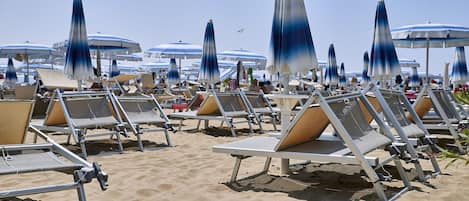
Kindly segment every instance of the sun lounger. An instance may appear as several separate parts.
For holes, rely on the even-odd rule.
[[[405,143],[400,143],[396,141],[384,123],[379,118],[376,112],[362,93],[352,93],[338,96],[322,97],[319,92],[315,92],[303,110],[298,113],[287,129],[286,133],[279,138],[272,136],[253,137],[230,143],[213,146],[213,152],[229,154],[236,158],[235,166],[230,181],[235,183],[242,160],[254,156],[267,157],[263,172],[267,172],[270,166],[271,158],[295,159],[300,160],[309,160],[314,162],[351,164],[358,165],[362,167],[378,196],[382,200],[392,200],[410,189],[410,184],[399,159],[405,155]],[[374,170],[391,161],[395,163],[405,187],[392,197],[388,198],[384,191],[382,183],[387,178]],[[322,126],[315,126],[329,121],[335,129],[338,136],[335,140],[320,140]],[[381,128],[385,131],[384,135],[379,133],[372,128],[363,116],[359,106],[360,102],[365,106]],[[382,160],[376,157],[369,156],[365,154],[384,146],[390,152],[390,157]],[[310,119],[303,117],[304,113],[310,115]],[[319,107],[319,110],[309,110],[314,107]]]
[[[153,95],[147,96],[115,96],[113,93],[112,95],[124,120],[131,129],[137,138],[140,150],[143,151],[144,149],[142,141],[140,135],[146,132],[160,131],[164,132],[168,146],[171,146],[170,136],[169,135],[168,130],[172,130],[172,126],[170,121],[157,101]],[[156,128],[143,128],[142,125],[157,126]]]
[[[370,102],[378,102],[378,105],[374,105],[374,108],[378,111],[382,111],[389,125],[393,127],[397,134],[399,140],[407,144],[407,150],[412,158],[410,162],[414,163],[420,180],[423,181],[441,172],[437,161],[435,157],[435,153],[437,150],[435,145],[436,141],[436,138],[432,137],[425,127],[423,123],[413,109],[410,103],[403,93],[400,91],[374,88],[370,90],[374,96],[369,95],[367,96]],[[432,174],[425,176],[418,159],[421,158],[417,151],[424,152],[430,160],[433,166],[435,174]],[[414,122],[409,121],[407,118],[406,111],[413,117]]]
[[[0,101],[0,111],[7,115],[0,116],[0,151],[2,154],[0,157],[0,177],[6,175],[14,175],[35,172],[58,171],[68,174],[73,175],[73,182],[42,186],[34,184],[34,187],[19,189],[7,189],[4,185],[0,191],[0,199],[9,198],[20,196],[58,191],[72,189],[77,189],[78,200],[82,201],[86,200],[86,196],[84,188],[84,183],[89,183],[96,177],[103,191],[107,188],[107,174],[102,171],[99,164],[87,162],[55,142],[33,127],[29,128],[37,135],[35,136],[44,139],[45,143],[29,144],[24,144],[26,134],[31,116],[34,103],[33,101],[19,100],[13,100],[9,101]]]
[[[423,87],[425,91],[420,93],[418,97],[413,106],[419,118],[423,118],[432,108],[438,116],[436,118],[432,118],[422,119],[425,127],[430,133],[440,133],[438,134],[448,133],[452,136],[455,141],[455,144],[461,153],[465,152],[463,147],[461,143],[461,137],[457,130],[458,130],[461,125],[465,125],[466,123],[459,115],[451,104],[447,96],[438,90],[433,90],[427,87]],[[408,116],[408,120],[414,121],[412,117]],[[422,95],[425,93],[429,96],[427,97]]]
[[[57,89],[54,96],[52,98],[48,108],[46,117],[42,123],[36,123],[35,126],[39,129],[44,131],[68,134],[68,143],[70,140],[70,136],[72,136],[75,142],[79,144],[85,159],[87,155],[85,143],[90,137],[109,136],[116,136],[120,154],[123,152],[122,141],[121,143],[120,135],[127,136],[126,130],[121,119],[120,114],[112,111],[118,111],[109,91],[98,92],[61,92]],[[98,128],[107,129],[106,131],[89,133],[86,131],[93,129],[100,129]]]
[[[276,123],[277,116],[278,112],[274,111],[274,110],[267,99],[262,91],[260,92],[247,92],[241,91],[241,97],[244,98],[249,110],[251,111],[251,113],[255,114],[256,119],[262,131],[261,123],[263,122],[263,117],[267,117],[271,119],[270,120],[274,128],[274,130],[277,130]]]
[[[252,132],[252,127],[251,122],[253,118],[255,118],[253,114],[251,114],[239,92],[228,92],[220,93],[212,91],[207,93],[200,107],[197,111],[178,112],[167,115],[172,118],[180,119],[180,123],[179,130],[181,129],[181,126],[184,120],[188,119],[205,120],[205,128],[209,127],[208,126],[208,121],[215,120],[227,123],[227,124],[230,129],[233,136],[236,136],[236,133],[234,124],[243,123],[248,123],[250,132]],[[235,121],[235,119],[243,119],[239,121]],[[199,124],[197,128],[199,128]]]

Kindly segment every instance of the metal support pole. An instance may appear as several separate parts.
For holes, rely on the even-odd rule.
[[[429,78],[429,57],[430,41],[428,37],[427,38],[426,42],[427,40],[426,56],[426,83],[428,84],[430,83]]]

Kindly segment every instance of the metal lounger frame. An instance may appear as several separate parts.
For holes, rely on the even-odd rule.
[[[162,108],[152,93],[150,96],[143,96],[135,97],[131,96],[127,97],[117,97],[112,92],[111,96],[119,109],[115,113],[122,112],[126,120],[128,125],[137,138],[138,143],[140,151],[144,151],[143,143],[140,135],[146,132],[159,131],[163,131],[165,135],[166,141],[168,146],[172,146],[168,130],[173,128],[170,120],[167,116]],[[121,104],[120,99],[132,100],[136,100],[151,101],[160,114],[161,118],[166,121],[163,128],[152,128],[142,129],[139,124],[133,122],[129,116],[123,105]]]
[[[356,164],[360,165],[368,177],[369,182],[371,182],[380,200],[394,200],[404,193],[411,189],[411,185],[400,161],[397,155],[392,155],[389,158],[379,162],[377,158],[367,157],[362,153],[359,148],[354,142],[350,134],[333,111],[329,104],[331,102],[357,98],[362,102],[365,107],[371,114],[380,127],[384,129],[384,135],[392,141],[391,147],[406,147],[405,143],[395,143],[396,141],[389,129],[381,119],[371,104],[363,94],[359,93],[352,93],[343,95],[327,97],[322,97],[320,93],[315,92],[305,104],[310,105],[314,101],[318,101],[321,108],[326,115],[345,145],[346,145],[352,155],[332,155],[317,153],[318,154],[309,152],[301,153],[285,151],[277,151],[273,150],[265,151],[257,150],[254,148],[246,150],[224,150],[222,145],[214,146],[212,151],[222,153],[227,153],[236,158],[235,164],[230,182],[235,182],[242,160],[254,156],[262,156],[267,157],[262,174],[268,171],[272,157],[297,159],[302,160],[308,160],[320,162],[327,162],[349,164]],[[393,160],[405,186],[396,194],[389,198],[385,194],[383,186],[380,179],[372,166],[380,166]],[[257,138],[269,139],[273,140],[278,138],[272,137],[258,137]],[[289,125],[293,125],[298,118],[295,118]],[[298,117],[306,110],[304,109],[298,115]],[[289,133],[290,126],[286,132]],[[255,137],[244,140],[254,139]]]
[[[241,99],[244,105],[243,105],[246,109],[247,117],[246,115],[247,121],[240,121],[234,122],[233,118],[240,118],[238,117],[228,116],[223,108],[222,102],[218,99],[218,93],[211,89],[206,95],[203,102],[200,104],[203,105],[207,101],[210,94],[212,94],[215,101],[221,113],[221,115],[214,116],[210,115],[197,115],[195,111],[189,114],[188,112],[174,113],[169,115],[171,117],[180,119],[180,122],[178,130],[181,130],[183,121],[187,119],[198,119],[199,121],[197,127],[197,131],[200,126],[201,120],[204,120],[205,128],[208,128],[208,124],[210,120],[217,120],[221,121],[220,127],[226,122],[231,132],[233,137],[237,137],[234,124],[239,123],[248,123],[250,133],[254,132],[253,131],[251,122],[255,115],[250,113],[248,107],[243,99],[239,93],[240,92],[223,92],[226,93],[235,94],[240,95],[240,99]]]
[[[435,157],[434,152],[432,148],[433,142],[431,135],[425,127],[410,103],[403,93],[399,91],[383,89],[379,89],[370,83],[371,91],[376,97],[386,119],[389,123],[396,130],[399,137],[402,142],[406,143],[407,147],[407,152],[411,155],[412,159],[410,160],[414,165],[417,171],[420,181],[425,181],[429,178],[441,173],[441,170]],[[425,138],[421,139],[423,146],[419,147],[420,150],[425,150],[428,154],[430,156],[430,160],[434,169],[435,173],[425,176],[424,172],[418,158],[417,150],[413,146],[402,127],[383,95],[384,94],[389,94],[398,96],[399,100],[403,103],[403,107],[407,110],[412,117],[416,125],[424,132]],[[403,119],[407,120],[404,115]]]
[[[241,97],[243,98],[251,113],[255,115],[256,120],[258,123],[262,133],[263,129],[261,125],[262,121],[262,116],[266,116],[266,115],[270,117],[274,130],[277,130],[276,123],[277,113],[273,111],[273,109],[270,103],[264,95],[263,91],[257,92],[248,92],[240,91]],[[249,100],[248,96],[251,96],[249,95],[254,95],[259,97],[260,98],[266,103],[266,108],[270,111],[267,113],[256,113],[255,108]]]
[[[424,124],[425,126],[428,130],[435,129],[444,129],[448,130],[455,141],[455,143],[459,151],[459,152],[463,153],[465,152],[463,147],[461,143],[461,138],[455,127],[457,127],[458,126],[454,126],[443,108],[443,107],[434,93],[431,87],[432,86],[424,85],[417,97],[416,101],[414,102],[413,109],[417,105],[420,100],[423,99],[424,95],[427,94],[430,98],[432,100],[432,104],[434,107],[438,112],[438,113],[441,117],[444,125],[440,125],[436,126],[436,127],[430,124]],[[457,117],[460,114],[456,114]]]
[[[123,147],[120,135],[128,136],[121,117],[118,112],[115,113],[118,124],[114,126],[114,131],[110,132],[104,132],[89,134],[86,133],[87,129],[77,128],[73,125],[73,121],[67,109],[65,101],[66,98],[77,97],[94,97],[98,96],[105,97],[109,100],[114,111],[118,111],[116,104],[110,92],[108,91],[95,92],[91,91],[85,92],[62,92],[58,89],[56,89],[47,110],[46,119],[52,109],[54,102],[55,97],[57,98],[64,113],[65,119],[67,123],[67,127],[54,126],[42,125],[35,125],[35,127],[41,130],[45,131],[60,132],[68,134],[67,144],[70,142],[70,136],[72,136],[75,142],[79,144],[82,151],[82,157],[86,159],[87,157],[87,153],[85,143],[90,137],[111,136],[111,138],[115,135],[118,143],[119,153],[123,153]]]

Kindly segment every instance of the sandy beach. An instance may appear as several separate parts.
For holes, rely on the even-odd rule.
[[[232,137],[227,129],[210,128],[202,131],[189,130],[195,127],[196,121],[184,121],[183,131],[171,135],[174,147],[166,147],[162,133],[148,133],[144,134],[146,152],[139,152],[134,138],[124,140],[125,154],[119,154],[113,151],[117,149],[116,144],[112,141],[105,139],[88,143],[89,161],[96,161],[102,164],[103,168],[109,175],[109,189],[102,193],[96,181],[85,186],[88,200],[120,200],[125,201],[158,200],[164,201],[183,200],[205,201],[210,200],[244,200],[248,201],[275,200],[377,200],[370,183],[366,182],[360,174],[360,168],[356,166],[346,166],[335,164],[312,164],[305,166],[296,166],[292,168],[292,174],[287,177],[279,177],[279,160],[274,158],[268,175],[265,174],[244,178],[259,172],[263,168],[264,158],[254,157],[243,161],[239,175],[240,181],[229,186],[225,183],[230,177],[234,162],[233,158],[225,154],[212,153],[211,146],[237,140],[248,137],[247,129],[238,129],[239,137]],[[398,199],[404,201],[423,200],[464,200],[469,195],[469,191],[464,191],[462,187],[469,184],[469,168],[459,163],[444,170],[444,174],[432,179],[425,185],[414,180],[412,183],[415,188]],[[58,182],[69,182],[72,178],[55,172],[5,176],[2,176],[1,189],[25,187],[39,184],[43,185]],[[8,200],[77,200],[76,191],[63,191],[15,198]],[[395,188],[403,187],[401,181],[396,178],[392,183],[386,183],[389,193],[396,192]],[[430,161],[423,161],[425,170],[431,171]],[[59,142],[65,142],[64,136],[52,136]],[[415,172],[411,166],[407,164],[408,173],[412,176]],[[78,153],[78,147],[71,144],[68,148]],[[385,156],[386,153],[378,151],[374,154]],[[387,171],[395,171],[393,167],[386,166]],[[448,161],[440,161],[443,168]],[[267,129],[273,130],[270,125],[266,125]],[[212,126],[220,124],[213,122]]]

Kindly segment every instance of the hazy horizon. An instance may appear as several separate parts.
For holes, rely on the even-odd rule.
[[[209,19],[213,19],[216,38],[217,52],[242,48],[267,55],[268,51],[273,13],[274,0],[258,0],[254,1],[244,0],[229,1],[205,0],[176,0],[168,1],[146,0],[133,1],[129,0],[83,0],[88,33],[100,33],[122,36],[140,42],[143,51],[156,45],[180,40],[202,45],[205,26]],[[327,49],[330,43],[334,43],[338,62],[345,62],[346,72],[362,70],[363,53],[371,48],[376,0],[362,0],[358,1],[342,0],[315,0],[305,2],[314,43],[318,59],[327,60]],[[69,34],[72,6],[72,0],[2,0],[0,8],[0,22],[3,26],[0,39],[0,44],[31,42],[51,45],[56,42],[67,39]],[[450,5],[448,1],[428,0],[424,3],[420,0],[387,0],[386,4],[391,28],[430,21],[434,23],[454,24],[469,26],[465,21],[469,16],[465,9],[469,3],[464,0],[453,0]],[[430,72],[440,74],[445,62],[453,61],[454,48],[430,50]],[[415,59],[425,67],[425,49],[397,49],[399,57]],[[237,31],[244,28],[242,34]]]

